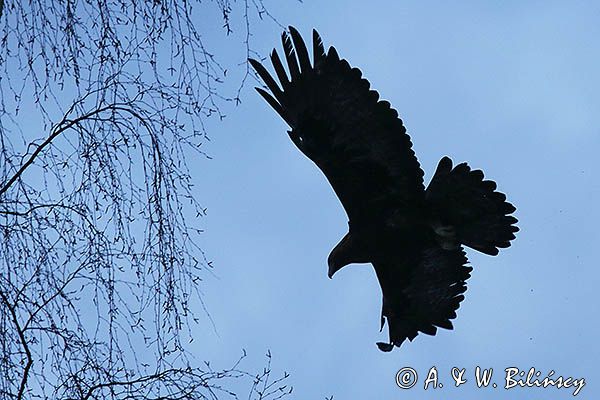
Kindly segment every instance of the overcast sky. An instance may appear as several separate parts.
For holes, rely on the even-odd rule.
[[[322,173],[288,140],[285,123],[251,88],[259,83],[249,82],[243,93],[243,102],[221,123],[211,124],[209,152],[215,159],[194,164],[198,199],[208,208],[202,245],[215,266],[215,277],[209,277],[203,287],[205,302],[215,323],[216,333],[207,320],[195,329],[194,354],[219,366],[229,366],[245,348],[249,352],[246,369],[261,368],[267,348],[273,353],[273,370],[290,372],[296,399],[320,399],[333,395],[335,399],[460,399],[570,399],[574,389],[502,389],[506,367],[535,368],[542,376],[585,378],[586,384],[577,398],[594,398],[600,395],[598,310],[600,194],[598,159],[600,148],[600,4],[596,2],[509,1],[505,2],[309,1],[278,1],[270,9],[283,25],[294,25],[308,41],[313,26],[320,32],[326,46],[334,45],[342,58],[358,68],[403,119],[428,182],[441,156],[482,169],[517,208],[520,231],[514,245],[495,258],[467,250],[474,270],[452,331],[440,329],[436,336],[421,335],[390,353],[380,353],[374,342],[387,340],[387,328],[379,334],[381,294],[372,266],[349,266],[328,280],[326,256],[347,230],[346,214]],[[256,27],[253,44],[263,56],[280,44],[281,28],[269,22]],[[395,383],[396,372],[405,366],[416,369],[420,380],[414,388],[402,391]],[[493,380],[500,387],[476,389],[474,367],[494,368]],[[219,32],[214,34],[214,45],[222,46],[224,63],[241,59]],[[423,379],[431,367],[436,366],[443,388],[423,390]],[[451,367],[465,368],[468,382],[456,389],[450,377]]]

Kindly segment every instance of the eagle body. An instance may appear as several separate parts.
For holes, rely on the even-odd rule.
[[[480,170],[472,170],[465,162],[454,166],[450,158],[442,157],[428,186],[424,186],[422,170],[412,149],[412,144],[402,121],[389,102],[381,100],[360,71],[341,59],[333,46],[326,53],[318,32],[313,31],[312,64],[304,41],[294,27],[281,35],[287,71],[275,49],[270,57],[278,83],[259,61],[249,59],[250,63],[269,89],[271,94],[261,88],[256,89],[291,128],[288,134],[293,143],[322,170],[348,215],[348,232],[334,248],[328,258],[329,278],[346,265],[356,263],[372,263],[382,291],[381,329],[388,322],[389,342],[377,344],[381,350],[388,352],[408,339],[412,341],[420,332],[434,336],[438,327],[452,329],[451,319],[455,319],[471,270],[462,246],[467,246],[489,255],[497,255],[499,248],[509,247],[518,229],[513,213],[515,209]]]

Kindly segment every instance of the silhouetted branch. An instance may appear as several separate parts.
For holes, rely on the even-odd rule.
[[[116,109],[116,106],[108,106],[92,111],[73,120],[63,120],[54,128],[46,140],[36,148],[26,161],[8,181],[0,187],[0,198],[10,187],[35,160],[42,150],[47,146],[58,136],[62,133],[78,123],[84,120],[93,118],[95,115],[111,109]]]
[[[21,328],[17,314],[15,305],[10,303],[3,291],[0,291],[0,296],[4,305],[8,310],[16,331],[18,335],[20,343],[26,356],[26,361],[21,378],[16,398],[19,400],[23,399],[23,396],[26,388],[30,370],[33,360],[23,328]]]
[[[202,146],[207,137],[205,120],[211,116],[224,118],[223,106],[240,100],[236,84],[226,93],[227,72],[201,31],[221,22],[224,36],[235,37],[240,26],[240,64],[252,53],[250,42],[252,25],[269,14],[261,0],[200,2],[172,0],[132,2],[128,0],[28,1],[0,0],[0,321],[0,399],[48,398],[65,399],[178,399],[235,396],[234,390],[226,388],[228,379],[246,380],[252,396],[262,399],[280,398],[287,387],[280,378],[272,380],[270,366],[259,375],[241,371],[238,365],[219,371],[191,366],[183,335],[191,336],[190,323],[198,320],[194,311],[204,306],[198,289],[205,272],[213,268],[196,242],[201,231],[197,220],[207,212],[198,201],[188,162],[209,158]]]

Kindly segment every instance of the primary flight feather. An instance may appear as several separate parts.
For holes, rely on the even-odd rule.
[[[382,101],[359,70],[340,58],[333,46],[326,52],[318,32],[313,31],[312,64],[306,45],[296,29],[289,27],[289,31],[282,34],[283,56],[287,69],[275,49],[270,56],[277,80],[257,60],[248,60],[271,92],[256,89],[292,129],[287,132],[295,145],[322,170],[339,198],[348,216],[349,231],[328,257],[329,277],[344,266],[353,263],[372,263],[383,293],[381,329],[387,320],[389,331],[389,343],[377,343],[381,350],[389,351],[406,339],[413,340],[419,332],[434,335],[438,327],[452,329],[451,319],[455,318],[471,271],[462,246],[467,246],[487,254],[496,255],[499,248],[509,247],[515,236],[517,219],[510,215],[516,210],[496,188],[494,181],[485,180],[482,171],[472,169],[465,163],[454,166],[448,157],[442,158],[428,187],[424,187],[422,170],[412,149],[412,144],[401,119],[387,101]]]

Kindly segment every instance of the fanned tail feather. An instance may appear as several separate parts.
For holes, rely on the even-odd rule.
[[[453,169],[452,162],[447,156],[440,160],[436,171],[426,191],[426,198],[434,213],[432,220],[435,228],[442,235],[450,236],[457,242],[489,255],[497,255],[500,248],[506,248],[510,246],[510,241],[515,239],[515,234],[520,229],[514,224],[519,221],[511,215],[516,209],[512,204],[506,201],[506,197],[503,193],[496,191],[496,182],[484,179],[483,171],[473,170],[465,163],[458,164]]]

